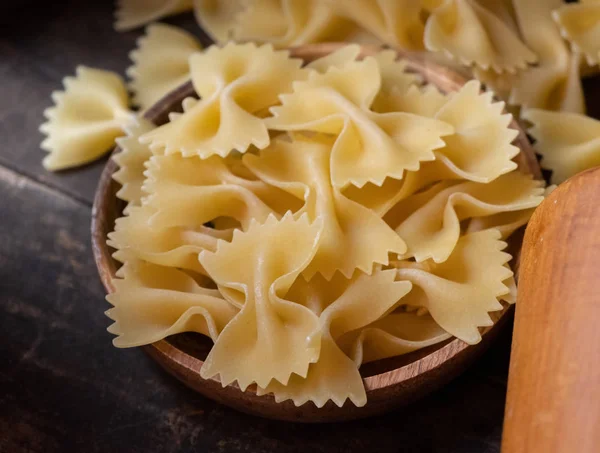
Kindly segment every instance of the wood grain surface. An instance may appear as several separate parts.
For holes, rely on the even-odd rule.
[[[499,453],[511,335],[508,330],[472,368],[446,387],[412,405],[386,415],[365,420],[331,425],[305,425],[271,421],[242,414],[204,398],[167,375],[141,350],[115,350],[105,329],[109,321],[102,312],[109,308],[93,262],[90,242],[89,223],[94,190],[104,161],[70,172],[47,174],[39,164],[44,153],[38,148],[42,137],[36,130],[42,119],[42,110],[50,105],[50,91],[59,89],[62,76],[73,73],[79,63],[116,70],[122,74],[129,63],[127,57],[141,31],[118,34],[111,29],[113,2],[108,0],[39,2],[11,15],[0,12],[0,209],[0,453],[70,453],[277,452],[290,453],[321,452]],[[600,101],[600,81],[588,79],[585,83],[589,106],[596,115],[600,112]],[[201,34],[190,17],[168,20]]]
[[[505,421],[503,453],[543,452],[548,453],[595,453],[600,451],[600,331],[598,324],[600,318],[600,214],[598,199],[600,195],[600,168],[577,175],[559,186],[534,213],[524,239],[519,291]]]
[[[358,408],[348,400],[341,408],[330,401],[318,409],[311,401],[297,408],[291,400],[277,403],[272,395],[257,396],[254,385],[242,392],[236,384],[223,388],[217,378],[203,379],[199,372],[211,345],[201,336],[187,333],[167,338],[144,348],[163,368],[193,389],[212,399],[247,413],[280,420],[304,422],[329,422],[355,419],[375,415],[412,402],[448,383],[472,363],[489,347],[512,314],[512,307],[505,305],[503,310],[491,314],[495,325],[482,329],[483,340],[476,345],[469,345],[455,338],[402,356],[374,362],[360,368],[367,395],[367,404]],[[113,280],[120,264],[111,257],[114,251],[106,245],[106,237],[113,230],[116,218],[121,217],[124,204],[115,197],[119,186],[111,177],[118,168],[111,159],[101,175],[92,212],[92,245],[100,276],[108,293],[114,291]],[[418,74],[426,82],[434,85],[444,92],[459,90],[467,81],[465,77],[432,61],[423,53],[399,53],[407,62],[407,70]],[[168,121],[168,112],[180,111],[183,99],[197,94],[189,81],[165,96],[145,114],[145,118],[160,126]],[[539,167],[533,150],[523,130],[521,130],[515,142],[522,151],[517,157],[519,170],[541,179]],[[342,44],[327,43],[301,46],[291,50],[291,55],[302,59],[307,63],[327,55],[340,48]],[[510,265],[517,270],[521,238],[516,234],[509,239],[510,250],[514,258]],[[382,48],[375,46],[362,46],[361,57],[377,54]],[[520,129],[514,120],[510,127]]]

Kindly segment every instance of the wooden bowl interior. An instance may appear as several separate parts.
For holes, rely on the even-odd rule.
[[[483,352],[497,334],[513,311],[506,305],[503,310],[490,314],[495,322],[494,326],[482,329],[483,340],[479,344],[470,346],[457,339],[450,339],[435,345],[401,356],[365,364],[361,370],[368,397],[367,405],[359,409],[347,401],[341,409],[330,402],[320,409],[310,402],[297,408],[291,401],[276,403],[272,395],[257,396],[252,386],[244,392],[235,386],[222,387],[215,379],[204,380],[200,377],[199,370],[212,344],[208,338],[194,333],[178,334],[143,348],[161,365],[183,382],[206,396],[242,411],[271,418],[305,422],[337,421],[369,416],[412,401],[444,384],[454,377]],[[114,251],[106,245],[107,234],[113,230],[116,219],[122,215],[124,203],[115,196],[120,186],[111,178],[118,166],[110,159],[101,176],[92,211],[92,241],[95,258],[101,279],[108,292],[114,291],[112,280],[119,265],[111,256]],[[464,77],[447,68],[428,60],[425,54],[398,52],[399,56],[408,60],[408,70],[420,74],[425,82],[434,84],[444,92],[456,91],[467,81]],[[158,125],[168,122],[168,112],[182,112],[181,103],[184,98],[197,95],[189,81],[167,95],[143,115]],[[510,126],[520,132],[514,143],[523,151],[515,159],[522,171],[541,180],[541,173],[534,153],[524,132],[514,120]],[[292,50],[292,55],[308,62],[328,54],[343,45],[335,43],[300,46]],[[513,270],[517,272],[521,235],[517,233],[509,239],[509,251],[514,255]],[[362,57],[372,55],[382,49],[378,47],[363,46]]]

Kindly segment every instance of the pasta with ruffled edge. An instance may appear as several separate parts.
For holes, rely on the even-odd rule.
[[[140,136],[156,127],[153,123],[141,117],[137,117],[132,123],[125,127],[126,136],[122,137],[116,139],[116,143],[119,147],[120,151],[112,156],[113,160],[120,167],[112,176],[122,187],[116,194],[118,198],[128,202],[128,206],[124,210],[125,215],[132,206],[139,206],[145,194],[142,189],[144,178],[145,165],[152,155],[152,153],[148,146],[142,144],[138,141]]]
[[[41,148],[50,154],[43,159],[43,164],[46,169],[55,171],[82,165],[98,158],[111,149],[116,138],[123,135],[126,127],[135,117],[128,107],[128,96],[124,82],[116,73],[102,70],[79,66],[74,77],[66,77],[63,82],[65,90],[52,92],[52,96],[55,106],[45,110],[44,115],[48,121],[41,125],[39,130],[48,137],[41,143]]]
[[[154,341],[176,332],[191,330],[210,336],[215,344],[201,372],[204,377],[219,375],[223,386],[236,380],[244,390],[250,383],[258,383],[258,393],[274,392],[276,400],[292,399],[298,405],[310,400],[321,406],[330,399],[340,406],[347,398],[359,406],[367,402],[358,367],[364,362],[411,351],[448,338],[447,331],[471,342],[479,341],[473,332],[490,323],[488,312],[498,308],[500,298],[514,302],[514,282],[500,238],[508,236],[531,212],[531,207],[514,212],[521,201],[529,207],[539,203],[538,184],[524,176],[520,201],[516,172],[506,173],[489,182],[472,182],[437,155],[400,179],[385,178],[380,187],[371,183],[337,189],[331,179],[332,148],[337,135],[300,129],[275,136],[265,149],[201,159],[198,155],[164,154],[161,146],[145,146],[145,152],[152,151],[142,188],[142,206],[130,206],[129,215],[120,219],[110,241],[118,250],[114,257],[126,264],[119,277],[141,263],[149,269],[178,271],[175,283],[188,277],[200,287],[218,287],[217,293],[234,313],[220,324],[210,322],[211,312],[195,299],[172,305],[182,285],[165,295],[164,288],[148,285],[148,300],[157,301],[141,319],[131,319],[133,308],[147,294],[138,290],[143,277],[129,277],[115,305],[126,309],[110,313],[119,322],[110,329],[121,335],[117,345],[124,347]],[[337,248],[338,257],[353,249],[363,236],[398,242],[398,249],[405,249],[403,238],[380,220],[383,215],[391,224],[426,206],[438,217],[440,209],[454,213],[467,231],[462,237],[460,229],[445,262],[377,259],[367,257],[367,274],[331,255],[312,270],[322,244],[342,234],[346,244]],[[488,122],[502,129],[501,109],[474,86],[462,100],[424,88],[400,73],[396,83],[380,69],[387,63],[399,68],[403,64],[387,56],[376,58],[379,82],[375,97],[383,91],[412,93],[405,105],[418,109],[420,101],[432,100],[420,120],[436,115],[448,105],[446,116],[458,136],[476,124],[484,130]],[[460,191],[483,193],[485,209],[479,209],[479,199],[457,211],[431,202],[446,188]],[[352,48],[305,69],[317,74],[359,63]],[[353,212],[350,223],[381,224],[378,230],[348,235],[354,228],[339,228],[340,212]],[[436,298],[438,289],[447,300],[461,299],[461,316],[454,320],[452,309]],[[479,105],[478,116],[487,118],[478,122],[462,116],[460,105]],[[170,115],[171,122],[182,120],[201,100],[185,99],[184,112]],[[169,319],[156,320],[158,305],[169,304]],[[371,304],[360,304],[363,291],[376,300],[377,311]],[[264,349],[265,344],[274,345],[268,331],[284,333],[275,337],[280,348]],[[140,335],[146,322],[152,323],[151,336]],[[502,192],[507,184],[515,194],[509,201]],[[453,242],[453,227],[449,221],[444,234]],[[420,333],[404,324],[409,318],[420,328]],[[439,247],[435,239],[428,238],[426,247]],[[383,270],[377,263],[390,263],[393,269]],[[476,300],[464,299],[465,294],[482,296]],[[490,118],[481,112],[492,105]],[[315,270],[325,263],[326,273]],[[297,353],[288,353],[290,344]]]
[[[564,4],[552,12],[552,17],[560,28],[561,35],[568,40],[574,50],[584,54],[589,65],[597,65],[600,61],[600,0],[584,0],[578,3]]]
[[[278,48],[310,43],[328,41],[343,41],[349,33],[356,28],[353,24],[339,16],[326,4],[321,0],[250,0],[245,3],[244,8],[237,14],[232,22],[232,36],[237,41],[246,41],[269,42]]]
[[[554,112],[537,109],[523,110],[522,117],[534,125],[528,129],[529,134],[535,139],[534,147],[537,152],[542,155],[541,166],[553,172],[551,177],[552,183],[559,183],[581,171],[600,165],[600,121],[580,114],[564,112]]]
[[[521,105],[525,108],[537,108],[584,113],[585,107],[579,71],[581,60],[580,56],[570,52],[551,16],[552,12],[563,4],[561,0],[522,0],[513,2],[520,30],[526,45],[538,55],[539,60],[536,66],[514,74],[506,73],[498,74],[493,71],[476,68],[474,73],[478,79],[492,88],[512,105]]]
[[[326,4],[339,14],[352,20],[382,41],[390,45],[409,50],[423,50],[423,35],[424,25],[422,20],[423,6],[421,0],[346,0],[342,1],[332,0],[326,0]]]
[[[105,314],[116,322],[109,327],[109,331],[118,336],[113,340],[116,347],[129,347],[149,344],[176,333],[192,331],[205,335],[216,341],[221,331],[237,313],[238,309],[226,301],[217,290],[200,286],[196,280],[186,273],[173,267],[165,267],[141,261],[128,257],[113,281],[116,290],[106,298],[114,307]]]
[[[543,182],[535,180],[517,170],[502,176],[489,183],[441,181],[428,189],[404,199],[388,212],[384,218],[407,243],[408,251],[402,258],[414,258],[419,262],[432,258],[437,264],[446,261],[451,254],[460,236],[460,222],[471,217],[487,216],[501,212],[525,210],[538,206],[543,200]]]
[[[145,35],[137,41],[137,48],[130,53],[130,58],[134,64],[126,70],[127,75],[131,80],[129,86],[133,94],[133,103],[144,110],[149,108],[169,92],[190,79],[190,69],[188,61],[190,56],[201,49],[200,43],[195,37],[184,30],[173,26],[158,23],[147,26]]]
[[[342,351],[335,341],[346,333],[363,327],[375,321],[391,311],[410,290],[412,285],[405,281],[395,281],[396,271],[392,269],[374,272],[371,276],[358,272],[350,279],[335,278],[327,283],[321,281],[318,285],[300,278],[288,294],[288,298],[304,305],[317,303],[325,308],[320,312],[313,310],[318,319],[316,329],[307,337],[309,342],[319,344],[319,359],[310,365],[306,377],[292,375],[286,385],[273,380],[266,388],[257,388],[257,394],[273,393],[277,402],[291,399],[297,407],[308,401],[314,402],[317,407],[322,407],[329,399],[341,407],[346,399],[350,399],[356,406],[363,406],[366,402],[366,393],[357,364]],[[330,287],[325,290],[319,290],[326,285]],[[335,295],[333,300],[328,300],[333,294]]]
[[[483,6],[472,0],[447,0],[438,7],[432,11],[425,28],[424,41],[426,48],[431,51],[442,52],[448,57],[457,59],[466,66],[474,65],[486,70],[490,69],[499,73],[506,71],[512,73],[526,68],[537,61],[537,57],[519,38],[518,34],[492,13]]]
[[[271,108],[273,116],[264,120],[270,129],[285,131],[310,131],[337,135],[331,158],[331,178],[335,187],[341,189],[351,184],[360,187],[369,182],[379,185],[388,177],[399,179],[403,177],[405,170],[417,170],[422,161],[430,161],[435,159],[433,151],[444,146],[442,137],[454,133],[453,127],[444,122],[403,112],[375,113],[370,107],[381,87],[381,73],[376,58],[368,57],[361,61],[352,61],[340,68],[332,66],[323,74],[312,72],[307,81],[293,82],[293,93],[281,96],[281,106]]]
[[[117,6],[115,12],[115,21],[114,28],[118,31],[124,31],[133,29],[159,19],[169,16],[178,14],[192,9],[192,0],[117,0]]]
[[[461,237],[447,259],[441,263],[430,262],[418,263],[403,261],[395,263],[398,269],[397,274],[399,279],[409,281],[416,287],[404,298],[402,302],[415,307],[425,307],[435,321],[448,333],[470,344],[478,343],[482,339],[478,327],[494,325],[489,312],[501,310],[502,306],[498,298],[510,292],[504,281],[512,276],[512,271],[506,266],[512,255],[501,251],[507,246],[500,239],[500,234],[495,228],[479,232],[471,233]]]
[[[316,253],[313,259],[303,272],[304,277],[310,280],[317,272],[330,279],[338,270],[348,278],[358,269],[370,275],[374,264],[387,264],[389,253],[401,254],[406,251],[406,243],[381,218],[371,211],[345,197],[331,185],[329,163],[332,150],[331,140],[316,141],[315,137],[308,139],[300,136],[290,142],[282,139],[275,139],[268,148],[262,150],[259,156],[245,154],[244,162],[256,175],[269,184],[287,191],[306,202],[304,206],[296,215],[308,214],[311,221],[322,220],[321,239]],[[362,241],[367,236],[373,237],[372,241]]]
[[[235,380],[243,391],[252,383],[265,388],[272,379],[286,385],[292,374],[306,376],[309,364],[318,360],[320,348],[310,340],[310,335],[317,329],[318,319],[310,309],[286,299],[285,295],[295,280],[315,255],[320,238],[320,222],[309,223],[307,215],[295,220],[289,213],[280,222],[272,215],[262,224],[253,221],[246,232],[235,231],[231,243],[220,242],[215,252],[202,252],[199,260],[217,284],[224,297],[241,311],[227,324],[202,366],[201,375],[206,379],[218,374],[224,387]],[[230,266],[241,256],[245,256],[246,265]]]
[[[149,145],[154,149],[163,149],[165,154],[180,153],[185,156],[197,155],[204,158],[216,155],[224,157],[232,151],[246,152],[252,144],[261,150],[269,144],[269,135],[265,121],[261,116],[270,107],[278,103],[279,95],[291,91],[292,82],[305,78],[307,71],[301,68],[302,60],[289,58],[289,51],[275,51],[271,45],[235,44],[231,43],[223,47],[212,46],[202,53],[193,54],[190,58],[191,78],[195,90],[201,99],[189,107],[183,115],[141,137],[140,141]]]

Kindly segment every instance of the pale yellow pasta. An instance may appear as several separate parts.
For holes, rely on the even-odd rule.
[[[503,112],[504,102],[493,102],[493,92],[480,93],[480,84],[474,80],[466,84],[457,92],[450,94],[447,101],[437,112],[434,117],[453,126],[455,131],[452,135],[444,137],[445,146],[435,151],[436,156],[464,178],[475,182],[489,182],[501,175],[516,169],[517,165],[512,160],[519,152],[519,148],[511,144],[517,135],[517,131],[508,127],[512,119],[511,115]]]
[[[120,151],[120,152],[114,155],[113,159],[120,169],[113,174],[113,179],[122,185],[121,189],[115,194],[121,199],[129,203],[124,212],[126,213],[131,206],[139,206],[145,194],[142,189],[144,179],[145,163],[149,160],[152,155],[151,151],[147,146],[140,143],[139,138],[140,136],[156,127],[153,123],[139,116],[132,123],[125,127],[126,136],[115,139]]]
[[[435,159],[433,150],[445,145],[441,138],[454,132],[452,126],[447,123],[403,112],[383,113],[373,112],[370,107],[381,86],[381,76],[377,60],[369,57],[361,61],[350,62],[341,68],[331,67],[324,75],[313,71],[307,81],[294,83],[294,93],[281,96],[282,105],[271,109],[273,116],[265,121],[271,129],[290,131],[311,131],[337,135],[331,158],[331,178],[334,186],[341,189],[351,184],[360,187],[370,181],[380,186],[387,177],[402,179],[405,170],[417,170],[421,162]]]
[[[289,213],[280,222],[271,215],[262,225],[254,221],[245,233],[236,231],[231,243],[220,242],[215,253],[203,252],[200,256],[201,263],[218,286],[224,297],[240,309],[239,313],[228,323],[215,343],[201,369],[201,375],[206,379],[218,375],[223,386],[235,381],[243,391],[253,382],[264,389],[272,379],[286,385],[292,373],[305,377],[310,363],[315,362],[319,356],[319,347],[308,338],[318,327],[318,318],[310,309],[284,298],[287,291],[315,254],[320,237],[318,221],[310,224],[306,215],[295,221]]]
[[[134,94],[133,103],[146,110],[153,105],[166,94],[190,79],[190,70],[188,61],[190,56],[201,49],[200,44],[196,38],[182,29],[173,26],[162,24],[151,24],[146,29],[146,34],[138,40],[137,48],[129,54],[134,64],[126,70],[131,81],[129,85],[131,90]]]
[[[193,4],[195,16],[198,23],[216,43],[225,43],[231,39],[232,31],[236,17],[242,10],[244,6],[243,0],[190,0]]]
[[[511,255],[502,251],[507,245],[500,240],[500,234],[497,230],[491,229],[465,235],[460,238],[447,260],[442,263],[427,262],[420,264],[405,261],[398,263],[398,279],[412,282],[415,288],[403,299],[403,303],[418,307],[425,307],[437,324],[452,335],[470,344],[480,342],[481,336],[478,327],[492,326],[493,322],[488,313],[503,309],[498,298],[511,292],[504,282],[511,277],[512,271],[505,264],[511,259]]]
[[[426,191],[416,194],[401,201],[386,215],[385,219],[407,243],[408,251],[402,258],[415,258],[418,262],[430,259],[438,263],[447,260],[460,237],[460,221],[474,217],[486,216],[502,212],[518,211],[535,207],[543,200],[543,183],[523,174],[517,170],[502,176],[487,184],[471,182],[455,183],[445,181],[438,183]]]
[[[442,93],[433,85],[426,85],[422,87],[416,85],[412,85],[405,89],[393,88],[384,96],[378,96],[373,105],[373,110],[383,113],[396,112],[405,112],[428,117],[433,118],[440,109],[447,101],[447,97]]]
[[[518,34],[487,9],[473,0],[446,0],[442,5],[432,11],[425,28],[424,41],[426,48],[431,51],[442,52],[468,66],[475,65],[484,69],[489,69],[499,72],[507,71],[513,73],[519,69],[524,69],[531,63],[536,62],[537,57],[519,38]]]
[[[286,193],[259,180],[246,179],[235,174],[233,170],[222,158],[215,156],[205,159],[201,159],[195,156],[186,158],[180,155],[154,156],[148,161],[147,179],[143,187],[148,194],[145,204],[155,210],[148,222],[152,228],[184,227],[196,228],[219,217],[231,217],[240,223],[243,229],[247,228],[253,220],[264,221],[271,214],[282,214],[295,207],[300,207],[302,203]]]
[[[274,140],[269,148],[262,150],[259,156],[249,155],[244,156],[244,161],[249,168],[263,180],[288,192],[305,201],[305,205],[298,215],[306,213],[312,221],[320,220],[322,224],[321,238],[317,251],[313,259],[303,272],[304,277],[310,280],[317,272],[330,279],[337,270],[349,278],[357,268],[366,273],[371,274],[374,264],[388,264],[388,253],[400,254],[406,252],[406,246],[403,241],[378,215],[345,197],[331,185],[329,164],[331,155],[331,143],[299,138],[291,142],[280,139]],[[373,238],[364,242],[365,237]]]
[[[288,296],[293,301],[315,304],[314,299],[321,299],[318,303],[326,308],[319,314],[317,327],[306,340],[319,349],[319,359],[311,364],[305,378],[297,375],[291,376],[286,386],[274,380],[265,388],[257,388],[257,394],[273,393],[277,402],[291,399],[297,407],[311,400],[318,407],[322,407],[329,399],[341,407],[347,398],[357,406],[364,406],[366,402],[366,392],[356,363],[344,353],[335,341],[347,332],[364,327],[392,310],[402,297],[410,291],[411,284],[404,281],[395,281],[396,271],[392,269],[385,271],[379,271],[370,276],[359,272],[349,280],[337,279],[329,283],[336,286],[340,295],[335,300],[327,300],[333,290],[329,289],[323,292],[312,290],[312,283],[301,282],[306,288],[289,291]],[[295,299],[296,294],[304,292],[305,300]]]
[[[49,170],[60,170],[81,165],[97,159],[111,149],[116,138],[124,134],[124,129],[133,119],[134,115],[128,108],[128,97],[125,85],[121,78],[114,72],[78,66],[75,77],[67,77],[63,80],[65,90],[52,92],[52,99],[55,105],[43,112],[48,121],[41,125],[39,130],[48,137],[41,143],[41,148],[50,153],[43,160],[44,167]]]
[[[562,0],[522,0],[513,3],[524,42],[538,55],[539,60],[536,66],[524,71],[520,71],[515,74],[504,73],[499,75],[492,71],[474,70],[477,78],[491,87],[499,94],[508,99],[510,104],[521,105],[526,108],[537,108],[585,113],[585,106],[579,74],[581,59],[578,54],[571,54],[551,16],[551,12],[562,5]]]
[[[106,298],[114,307],[106,312],[107,316],[115,321],[107,330],[118,336],[112,341],[116,347],[130,347],[153,343],[170,335],[182,332],[193,331],[208,336],[215,342],[225,326],[237,313],[238,309],[226,301],[216,289],[211,289],[200,286],[194,278],[182,271],[171,267],[164,267],[129,258],[126,264],[117,272],[117,278],[112,281],[115,291]]]
[[[192,9],[192,0],[117,0],[117,6],[115,14],[115,22],[114,26],[117,31],[124,31],[132,29],[160,19],[169,16],[178,14]]]
[[[151,206],[134,206],[129,208],[128,215],[116,220],[114,231],[108,235],[108,245],[120,251],[124,251],[126,257],[131,256],[135,258],[159,265],[191,270],[202,274],[206,274],[198,260],[198,254],[204,250],[215,251],[218,239],[230,240],[233,232],[231,229],[219,230],[202,225],[189,226],[185,225],[175,225],[162,228],[151,226],[150,221],[156,212]]]
[[[269,42],[279,48],[323,41],[342,41],[353,28],[352,24],[335,13],[330,6],[321,0],[248,0],[240,13],[235,17],[232,33],[235,41],[246,41]]]
[[[310,401],[320,408],[330,401],[341,407],[348,400],[358,407],[366,404],[367,396],[360,370],[361,364],[411,352],[455,337],[474,345],[481,339],[479,328],[492,325],[491,313],[516,300],[516,286],[503,240],[524,224],[544,196],[543,183],[517,170],[513,159],[519,150],[510,144],[516,136],[500,103],[473,81],[455,93],[443,94],[406,71],[406,65],[390,50],[360,60],[360,47],[350,45],[305,66],[268,46],[228,44],[192,54],[190,58],[191,79],[198,96],[182,100],[182,113],[170,112],[168,123],[157,128],[140,118],[119,141],[122,152],[114,158],[120,167],[114,178],[123,185],[118,196],[130,203],[107,240],[115,250],[114,259],[123,263],[114,282],[116,292],[109,297],[116,346],[125,347],[147,344],[180,332],[195,331],[212,338],[213,346],[199,372],[204,379],[216,378],[224,386],[235,383],[244,391],[255,384],[259,395],[272,393],[276,402],[291,400],[297,407]],[[290,0],[250,1],[247,10],[233,14],[234,3],[199,2],[203,8],[212,8],[219,33],[233,33],[237,16],[248,30],[262,27],[271,40],[312,39],[329,16],[313,17],[319,6]],[[407,36],[410,17],[384,17],[380,14],[401,14],[397,4],[381,0],[375,3],[349,2],[365,12],[365,21],[395,27],[392,37]],[[438,0],[418,1],[419,21],[424,21],[447,3]],[[151,35],[161,27],[149,29],[150,40],[157,38],[166,50],[172,42]],[[285,27],[275,26],[274,17],[285,17]],[[506,9],[505,0],[494,0],[495,8]],[[266,11],[264,18],[256,17],[259,6]]]
[[[435,151],[436,157],[464,179],[480,182],[488,182],[503,174],[515,169],[517,164],[511,160],[519,153],[519,149],[511,144],[518,132],[507,127],[512,119],[511,115],[503,113],[504,102],[494,102],[492,92],[480,93],[481,88],[478,82],[470,81],[458,91],[445,96],[433,87],[423,89],[412,85],[405,93],[396,91],[385,97],[378,107],[379,111],[390,112],[398,111],[417,114],[435,118],[453,126],[454,134],[442,137],[446,145]]]
[[[341,348],[354,362],[358,366],[365,363],[405,354],[440,342],[448,339],[452,336],[442,329],[433,319],[430,315],[419,315],[415,313],[399,312],[393,312],[376,320],[365,327],[349,332],[341,337],[338,342]]]
[[[562,36],[568,40],[574,50],[584,54],[589,65],[595,65],[599,63],[600,57],[600,0],[582,0],[581,2],[562,5],[552,13],[553,18],[559,26]]]
[[[414,0],[326,0],[328,4],[339,14],[347,17],[355,22],[385,43],[409,50],[423,50],[423,29],[422,12],[423,8],[420,1]]]
[[[534,148],[542,155],[541,167],[553,171],[551,179],[553,183],[559,183],[581,171],[600,165],[600,121],[580,114],[547,111],[536,109],[532,109],[523,111],[523,118],[534,124],[528,131],[535,140]]]
[[[222,48],[212,46],[204,52],[190,56],[191,79],[195,89],[201,100],[188,108],[183,115],[141,137],[141,142],[150,144],[154,149],[163,149],[165,154],[180,153],[187,157],[195,155],[205,158],[216,155],[225,157],[233,150],[245,153],[252,144],[261,150],[269,144],[269,135],[266,124],[261,116],[268,108],[276,104],[280,95],[291,90],[293,81],[303,79],[307,71],[300,68],[302,60],[290,59],[288,51],[274,51],[271,45],[257,46],[253,44],[228,44]]]

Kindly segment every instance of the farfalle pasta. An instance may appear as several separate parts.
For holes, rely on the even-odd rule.
[[[581,59],[578,54],[572,54],[569,50],[552,18],[552,12],[563,4],[561,0],[524,0],[513,3],[521,33],[527,46],[537,54],[538,62],[536,66],[514,74],[504,73],[499,75],[492,71],[476,70],[475,75],[482,81],[507,98],[510,103],[528,108],[537,108],[584,113],[585,107],[579,73]]]
[[[518,33],[500,19],[474,0],[445,0],[440,6],[434,9],[428,19],[424,34],[424,42],[427,49],[431,51],[442,52],[468,66],[474,65],[486,70],[490,69],[497,72],[514,72],[536,62],[537,57],[519,38]]]
[[[291,90],[293,81],[302,79],[307,71],[301,69],[301,61],[289,58],[289,51],[276,51],[269,45],[257,46],[253,44],[236,45],[229,44],[221,48],[213,45],[205,52],[190,56],[191,79],[197,93],[201,99],[186,110],[185,114],[141,137],[141,141],[155,148],[163,148],[165,154],[180,153],[185,156],[195,155],[205,158],[215,155],[223,157],[233,151],[246,152],[252,144],[261,150],[269,144],[268,128],[262,117],[267,109],[277,103],[280,95]]]
[[[376,214],[344,196],[331,184],[329,163],[332,152],[332,143],[325,141],[321,142],[299,138],[293,141],[276,140],[258,156],[250,155],[244,156],[244,162],[259,177],[270,184],[286,190],[306,202],[299,214],[307,213],[311,220],[321,219],[322,225],[321,238],[314,258],[302,273],[308,280],[318,273],[330,279],[337,270],[348,278],[358,269],[371,274],[373,264],[388,264],[388,253],[403,254],[406,250],[406,243]],[[373,240],[368,242],[360,241],[367,235],[373,235]],[[345,250],[345,254],[340,254],[338,250]]]
[[[411,282],[416,288],[406,296],[403,302],[414,307],[424,307],[440,327],[449,333],[469,343],[474,343],[482,339],[478,327],[494,324],[488,313],[502,309],[498,298],[509,293],[509,289],[503,282],[512,276],[512,271],[504,265],[511,259],[511,255],[502,251],[507,245],[500,240],[500,234],[497,230],[491,229],[465,235],[461,237],[447,259],[441,263],[427,262],[419,264],[407,261],[397,263],[399,279]]]
[[[531,109],[523,112],[523,118],[533,124],[528,131],[535,140],[534,148],[542,155],[541,166],[552,171],[552,183],[559,183],[581,171],[600,165],[600,121],[580,114],[561,112],[555,112],[536,109]]]
[[[138,47],[129,54],[133,65],[127,69],[127,74],[131,81],[129,85],[131,90],[134,94],[133,103],[143,109],[149,108],[169,92],[190,79],[189,57],[194,53],[200,50],[200,44],[194,36],[179,28],[162,24],[152,24],[146,28],[146,34],[138,40]]]
[[[124,31],[139,27],[153,21],[169,16],[181,13],[192,9],[192,4],[193,0],[117,0],[117,5],[115,15],[115,22],[114,26],[117,31]]]
[[[569,41],[574,50],[584,54],[589,65],[598,65],[600,58],[600,1],[596,0],[586,0],[576,3],[564,4],[552,12],[552,16],[560,28],[562,36]]]
[[[48,119],[39,129],[48,137],[41,143],[41,148],[50,153],[43,160],[44,167],[49,170],[60,170],[77,166],[93,161],[111,149],[117,137],[124,135],[124,131],[135,115],[129,110],[129,100],[124,82],[117,74],[107,71],[79,66],[74,77],[65,77],[64,82],[64,91],[53,92],[51,96],[56,106],[46,109],[43,115]]]
[[[367,58],[361,61],[353,61],[340,68],[332,66],[323,74],[312,72],[306,81],[294,83],[294,93],[281,96],[282,105],[271,109],[273,117],[266,120],[267,126],[275,130],[292,131],[303,130],[337,135],[331,158],[331,177],[335,187],[343,188],[351,184],[359,187],[370,181],[380,186],[387,177],[401,179],[406,170],[417,170],[422,161],[434,160],[434,150],[443,146],[442,136],[453,134],[454,128],[447,123],[403,112],[377,113],[370,108],[381,87],[381,74],[378,62],[375,58]]]
[[[117,197],[129,203],[127,209],[131,206],[140,205],[144,194],[142,187],[144,180],[145,165],[152,155],[151,151],[148,146],[142,144],[138,141],[140,136],[156,127],[153,123],[141,117],[137,117],[132,123],[125,127],[126,136],[122,137],[116,139],[116,143],[119,147],[120,151],[113,156],[113,159],[119,167],[119,170],[113,174],[113,179],[121,185],[120,189],[117,193]]]
[[[114,341],[115,345],[121,347],[137,346],[151,343],[163,338],[180,332],[193,331],[209,336],[213,341],[217,341],[218,335],[237,313],[237,308],[227,302],[217,290],[200,286],[196,280],[185,272],[172,267],[164,267],[128,258],[126,263],[117,273],[120,278],[115,280],[115,292],[106,298],[114,307],[106,312],[108,316],[116,321],[109,327],[109,331],[117,336]]]
[[[367,395],[360,372],[361,364],[411,352],[455,337],[472,344],[481,340],[480,328],[491,325],[490,313],[515,300],[515,284],[503,240],[524,224],[543,197],[543,184],[519,172],[513,160],[519,150],[510,144],[516,133],[509,128],[510,116],[474,81],[455,93],[443,93],[406,71],[406,64],[389,51],[361,60],[357,46],[349,46],[305,65],[270,47],[229,44],[196,53],[191,58],[192,80],[200,98],[184,99],[182,113],[170,113],[169,122],[156,128],[141,121],[128,129],[128,136],[119,140],[122,152],[115,157],[120,167],[114,178],[124,185],[118,195],[130,203],[107,240],[122,266],[115,281],[116,292],[109,297],[115,346],[126,347],[150,343],[180,332],[195,331],[214,341],[200,372],[203,377],[217,379],[225,386],[235,383],[243,390],[255,384],[258,395],[273,394],[276,401],[290,400],[295,404],[367,404]]]
[[[268,42],[279,48],[309,43],[325,41],[342,41],[354,27],[340,16],[322,0],[248,0],[241,11],[233,19],[231,34],[236,41],[245,41]]]

